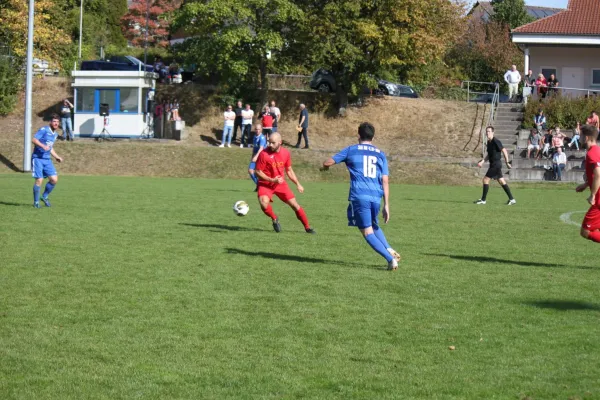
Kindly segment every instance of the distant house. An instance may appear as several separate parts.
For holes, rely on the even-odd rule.
[[[488,22],[494,14],[493,5],[488,1],[478,1],[472,7],[468,14],[471,19],[479,18],[484,22]],[[542,7],[526,5],[526,10],[529,15],[533,18],[537,20],[543,18],[553,15],[563,10],[564,9],[558,8]]]
[[[531,69],[535,75],[542,72],[547,79],[550,74],[555,74],[561,87],[567,88],[586,89],[586,91],[567,90],[563,88],[563,94],[579,95],[586,94],[588,90],[600,90],[600,0],[570,0],[567,8],[552,15],[514,29],[512,33],[512,41],[524,50],[525,71]]]

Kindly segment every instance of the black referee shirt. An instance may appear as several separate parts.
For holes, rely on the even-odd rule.
[[[488,159],[491,167],[501,167],[502,165],[501,159],[503,146],[500,140],[495,137],[488,141],[487,145],[487,149]]]

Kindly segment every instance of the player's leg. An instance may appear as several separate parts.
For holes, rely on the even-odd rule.
[[[488,169],[488,171],[482,180],[482,185],[483,185],[481,198],[474,203],[479,204],[486,204],[487,195],[489,190],[489,184],[491,179],[488,175],[490,174],[490,169]]]
[[[508,185],[503,177],[501,177],[497,179],[499,183],[500,184],[510,200],[507,203],[507,205],[512,205],[516,204],[516,200],[514,198]]]
[[[274,212],[271,205],[271,199],[274,191],[272,189],[262,186],[258,187],[258,197],[260,206],[264,214],[271,218],[274,230],[278,233],[282,230],[281,229],[277,216]]]
[[[387,249],[385,245],[378,239],[373,230],[372,223],[373,218],[371,212],[371,206],[369,202],[352,201],[348,208],[348,214],[349,226],[357,226],[368,244],[372,249],[386,259],[388,263],[388,268],[393,269],[397,269],[397,262]]]
[[[48,181],[46,184],[44,192],[41,198],[41,199],[47,207],[50,207],[51,205],[48,198],[50,194],[54,189],[56,185],[58,180],[58,177],[55,172],[55,174],[48,176]]]
[[[383,231],[379,225],[378,221],[378,217],[380,210],[380,204],[372,202],[371,204],[372,224],[373,230],[375,235],[379,240],[386,248],[389,253],[399,262],[401,258],[400,254],[391,247],[387,240]]]
[[[275,192],[278,197],[292,208],[294,211],[298,220],[302,223],[306,232],[312,234],[316,233],[310,226],[307,216],[303,208],[297,202],[293,193],[290,188],[285,185],[285,187],[280,187],[284,185],[279,185]]]
[[[586,214],[583,221],[580,233],[582,237],[600,244],[600,208],[596,205],[592,205]]]
[[[32,177],[34,178],[33,193],[34,204],[32,205],[36,208],[40,208],[39,202],[40,198],[41,186],[43,182],[44,177],[43,172],[44,167],[41,159],[32,158]]]
[[[251,161],[248,167],[248,172],[250,177],[257,186],[258,183],[258,179],[255,173],[256,165],[256,163]]]

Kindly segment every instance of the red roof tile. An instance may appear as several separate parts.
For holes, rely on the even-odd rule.
[[[571,35],[600,35],[600,0],[570,0],[567,9],[550,16],[519,27],[513,30],[514,33],[533,33],[548,34]]]

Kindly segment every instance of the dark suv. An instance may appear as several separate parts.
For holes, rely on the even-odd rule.
[[[378,79],[378,86],[377,91],[382,94],[391,96],[415,98],[419,97],[416,91],[412,87]],[[335,92],[336,88],[336,83],[335,79],[331,73],[324,69],[319,69],[312,74],[310,83],[309,84],[310,88],[322,92]]]

